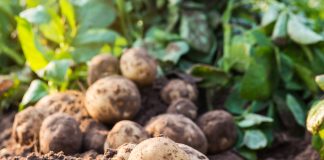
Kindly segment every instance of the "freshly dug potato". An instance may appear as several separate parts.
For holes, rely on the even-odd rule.
[[[78,120],[79,121],[82,119],[89,117],[89,115],[85,107],[85,97],[83,93],[79,91],[72,90],[68,90],[70,91],[61,92],[48,95],[44,97],[37,103],[35,107],[42,110],[45,115],[48,116],[55,113],[59,112],[68,114],[72,116]]]
[[[206,153],[208,145],[205,135],[203,133],[200,129],[193,121],[186,117],[182,115],[176,114],[163,114],[154,118],[147,124],[145,128],[147,132],[153,136],[157,136],[162,135],[167,137],[178,143],[182,143],[190,146],[203,153]]]
[[[116,75],[119,74],[119,62],[117,58],[109,54],[99,54],[91,59],[90,63],[89,63],[87,80],[89,85],[93,84],[96,81],[101,78],[112,75]]]
[[[188,156],[190,160],[209,160],[208,157],[207,157],[203,154],[195,149],[193,149],[193,148],[189,146],[184,144],[178,143],[178,146],[187,153]]]
[[[137,145],[132,151],[129,156],[128,160],[191,160],[188,156],[176,143],[171,140],[167,138],[161,137],[157,137],[155,138],[151,138],[144,141]]]
[[[227,150],[228,149],[232,147],[236,141],[237,134],[234,120],[231,114],[230,114],[225,111],[219,110],[215,110],[206,113],[199,118],[197,122],[198,125],[202,130],[206,136],[207,139],[209,143],[208,150],[209,153],[216,153]]]
[[[86,119],[81,122],[80,128],[83,134],[83,138],[82,147],[84,151],[93,150],[94,150],[98,153],[103,153],[104,151],[104,144],[108,133],[108,129],[102,124],[92,119]]]
[[[210,160],[244,160],[243,158],[231,151],[227,151],[219,153],[218,153],[214,155],[208,156]],[[270,160],[272,158],[268,159]]]
[[[40,151],[43,153],[47,153],[51,151],[58,152],[62,151],[66,154],[73,154],[79,152],[82,144],[82,134],[79,127],[79,123],[71,116],[64,113],[56,113],[46,118],[43,122],[41,126],[40,133]]]
[[[198,109],[194,103],[187,99],[181,98],[172,102],[170,106],[168,107],[167,112],[168,113],[181,114],[191,119],[195,119],[197,115],[197,111]]]
[[[132,151],[136,146],[136,144],[129,143],[125,143],[127,144],[124,144],[118,147],[117,149],[117,153],[113,156],[111,160],[128,160],[129,156]]]
[[[197,99],[198,93],[196,86],[192,84],[179,79],[175,79],[170,81],[164,87],[161,92],[161,96],[164,101],[169,104],[178,99],[183,98],[190,99],[188,100],[194,101]]]
[[[44,116],[41,111],[34,107],[29,107],[18,113],[15,116],[14,122],[13,124],[12,135],[16,142],[22,145],[28,145],[35,141],[36,140],[38,140],[40,128],[43,120]]]
[[[155,79],[156,78],[157,70],[157,66],[155,60],[151,57],[148,54],[146,49],[142,48],[130,48],[124,52],[120,60],[120,66],[123,76],[133,81],[137,84],[141,86],[151,85]]]
[[[135,84],[131,81],[125,78],[118,76],[110,76],[101,79],[97,81],[92,85],[88,88],[86,95],[86,107],[90,115],[95,119],[105,123],[111,124],[124,119],[130,119],[136,115],[140,108],[141,104],[141,99],[140,94]]]
[[[111,148],[115,149],[122,145],[126,143],[132,143],[137,144],[144,140],[149,138],[149,136],[147,132],[145,131],[143,127],[135,122],[134,122],[127,120],[122,120],[124,121],[120,121],[114,125],[114,126],[107,136],[105,148]]]

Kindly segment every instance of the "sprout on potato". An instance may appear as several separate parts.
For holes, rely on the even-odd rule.
[[[211,111],[204,114],[198,119],[197,123],[204,133],[209,143],[208,150],[209,153],[217,153],[228,149],[232,147],[236,141],[237,134],[236,129],[234,118],[228,112],[219,110],[214,110],[216,111]]]
[[[123,76],[133,81],[137,84],[141,86],[151,85],[155,79],[156,78],[157,70],[157,66],[155,60],[149,56],[146,49],[142,48],[130,48],[124,52],[120,60],[120,66]]]
[[[141,105],[141,99],[140,94],[135,84],[131,81],[125,78],[118,76],[109,76],[111,77],[106,77],[99,80],[89,87],[86,94],[86,107],[90,115],[95,119],[105,123],[111,124],[121,120],[133,118],[139,110]]]
[[[132,143],[137,144],[144,140],[149,138],[149,136],[147,132],[145,131],[143,127],[136,123],[128,120],[124,120],[117,123],[116,123],[109,133],[107,137],[105,148],[111,148],[115,149],[122,145],[126,143]]]
[[[93,83],[99,79],[107,76],[119,74],[119,62],[117,58],[109,54],[99,54],[91,59],[90,63],[89,63],[87,80],[89,85],[93,84]]]
[[[182,115],[176,114],[163,114],[154,118],[147,124],[145,128],[148,132],[150,134],[154,136],[157,136],[162,135],[167,137],[178,143],[182,143],[190,146],[203,153],[206,153],[208,145],[207,141],[205,136],[199,127],[190,119]]]
[[[196,100],[198,96],[198,92],[196,87],[195,85],[184,81],[179,79],[175,79],[170,81],[164,87],[161,92],[161,96],[164,101],[169,104],[178,99],[183,98],[190,99],[188,100],[194,101]]]
[[[74,154],[79,152],[81,147],[82,141],[82,135],[81,131],[79,127],[79,123],[71,116],[63,113],[56,113],[46,118],[43,122],[41,126],[39,138],[40,144],[40,151],[43,153],[47,153],[51,151],[58,152],[62,151],[66,154]]]
[[[80,128],[83,134],[83,140],[82,145],[83,150],[87,151],[88,150],[94,150],[99,153],[103,153],[104,149],[104,145],[108,132],[107,128],[102,124],[92,119],[86,119],[81,122]]]
[[[144,141],[137,145],[131,152],[129,156],[128,160],[191,160],[188,156],[176,143],[171,140],[167,138],[161,137],[157,137],[155,138],[151,138]]]
[[[180,99],[173,101],[169,107],[168,106],[167,113],[181,114],[191,119],[195,119],[197,115],[197,110],[198,110],[195,104],[189,100],[188,99],[180,98]]]
[[[35,106],[37,108],[43,111],[46,116],[48,116],[58,112],[65,113],[70,115],[77,119],[79,121],[80,121],[85,118],[89,117],[89,115],[85,107],[85,97],[83,93],[82,92],[73,90],[68,90],[70,91],[60,92],[48,95],[42,98]]]
[[[13,131],[12,135],[16,142],[22,145],[28,145],[32,143],[36,140],[38,139],[41,125],[44,118],[44,115],[37,108],[33,107],[29,107],[24,110],[16,114],[15,117],[13,125]]]

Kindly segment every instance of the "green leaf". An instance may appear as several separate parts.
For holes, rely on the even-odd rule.
[[[178,42],[173,42],[169,43],[167,47],[166,48],[165,53],[162,59],[164,61],[169,61],[175,64],[177,64],[181,57],[189,51],[189,47],[187,43],[183,41],[176,41]]]
[[[218,68],[212,66],[200,64],[199,64],[192,66],[192,67],[189,72],[192,76],[202,78],[202,81],[198,84],[202,87],[207,88],[219,86],[224,86],[228,83],[229,79],[229,75],[222,70]]]
[[[242,148],[239,148],[238,150],[241,156],[242,155],[245,159],[250,160],[258,160],[256,151],[251,150],[246,148],[246,147]]]
[[[312,71],[308,68],[307,67],[297,63],[294,64],[294,65],[296,72],[299,77],[304,83],[309,90],[314,93],[316,93],[318,88],[317,87],[316,83],[313,77],[314,77],[314,75]]]
[[[72,52],[71,53],[73,58],[76,62],[77,63],[87,62],[88,61],[92,59],[92,57],[93,57],[99,53],[100,49],[100,47],[96,46],[82,46],[74,48]]]
[[[244,137],[243,139],[245,146],[249,148],[249,149],[256,150],[261,149],[267,146],[267,142],[268,144],[267,139],[263,132],[257,129],[249,129],[245,131]]]
[[[308,131],[309,131],[314,134],[317,134],[319,131],[321,127],[324,123],[323,124],[324,118],[324,100],[321,100],[313,105],[308,114],[307,119],[306,126]]]
[[[236,114],[241,114],[245,111],[244,107],[247,102],[245,99],[241,98],[239,90],[240,86],[240,85],[237,81],[236,84],[230,94],[227,98],[224,105],[225,105],[226,109],[230,112]]]
[[[262,16],[261,25],[264,26],[265,26],[275,21],[277,18],[279,14],[279,9],[276,5],[273,5],[269,6],[269,7],[266,13]]]
[[[17,30],[19,39],[22,46],[23,51],[26,58],[27,62],[33,71],[37,72],[39,70],[45,67],[47,64],[48,63],[44,56],[37,47],[36,44],[34,33],[33,33],[31,25],[24,19],[18,17],[16,18],[17,22]]]
[[[87,31],[79,34],[78,34],[74,40],[73,44],[79,46],[87,44],[101,44],[108,43],[113,44],[115,41],[118,36],[119,38],[119,34],[116,32],[111,30],[105,29],[91,29]]]
[[[74,8],[72,4],[71,4],[69,0],[61,0],[59,1],[62,14],[63,15],[65,16],[71,28],[71,33],[73,37],[76,33],[77,31],[76,22],[75,18],[76,19]]]
[[[244,119],[238,122],[238,126],[240,126],[242,128],[246,128],[262,124],[263,123],[269,123],[273,122],[273,119],[268,117],[252,113],[248,113],[248,114],[243,115]]]
[[[50,21],[51,17],[44,6],[40,5],[34,8],[27,9],[20,13],[20,17],[24,18],[25,19],[29,22],[35,24],[39,24],[48,23]]]
[[[286,98],[286,102],[288,107],[292,113],[295,119],[299,125],[304,126],[305,126],[305,112],[304,112],[302,107],[299,103],[295,98],[295,97],[290,94],[287,94]]]
[[[64,26],[62,22],[60,17],[59,16],[55,11],[51,9],[47,9],[47,10],[51,17],[51,20],[47,23],[40,24],[40,26],[39,27],[43,35],[50,40],[59,44],[64,42]]]
[[[48,94],[48,89],[47,85],[43,82],[39,80],[33,80],[30,85],[28,89],[23,97],[21,104],[21,107],[23,107],[30,103],[34,103],[41,99],[43,97]]]
[[[287,31],[288,14],[286,11],[282,11],[284,12],[281,12],[278,18],[278,19],[275,24],[274,29],[272,33],[272,34],[271,38],[275,41],[280,43],[280,41],[282,41],[288,36]]]
[[[47,80],[48,80],[56,84],[57,85],[59,85],[65,82],[67,78],[67,73],[69,68],[71,64],[71,61],[69,60],[58,60],[56,61],[51,61],[43,70],[39,72],[39,75]]]
[[[290,17],[288,21],[288,34],[292,40],[296,42],[296,43],[308,45],[309,44],[313,44],[318,42],[323,41],[323,36],[320,35],[313,31],[301,22],[296,15],[290,15]]]
[[[255,54],[253,58],[252,57],[251,62],[248,69],[243,78],[241,86],[240,94],[243,98],[251,100],[264,100],[270,97],[272,93],[272,88],[274,81],[272,73],[275,65],[274,64],[274,55],[272,50],[271,47],[267,46],[259,46],[254,49]]]
[[[318,86],[324,91],[324,75],[319,75],[315,77],[315,80]]]

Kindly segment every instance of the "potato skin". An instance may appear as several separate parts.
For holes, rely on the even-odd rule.
[[[189,146],[184,144],[178,143],[178,146],[187,153],[188,156],[190,160],[209,160],[207,156],[206,156],[200,152]]]
[[[47,153],[51,151],[58,152],[62,151],[66,154],[71,155],[69,154],[74,154],[79,152],[81,148],[82,140],[82,134],[80,129],[79,128],[79,124],[72,116],[62,113],[56,113],[46,118],[43,122],[40,131],[40,151],[43,153]]]
[[[112,160],[127,160],[129,158],[130,154],[132,151],[136,146],[136,144],[129,143],[125,143],[127,144],[124,144],[120,146],[117,148],[117,152],[112,158]]]
[[[198,91],[195,85],[184,81],[179,79],[175,79],[170,81],[164,87],[161,92],[161,96],[164,101],[169,104],[178,99],[183,98],[190,99],[188,100],[194,101],[197,99],[198,95]]]
[[[157,137],[155,138],[151,138],[144,141],[137,145],[132,151],[129,156],[128,160],[190,160],[188,156],[176,143],[171,140],[167,138],[161,137]]]
[[[155,61],[152,57],[150,57],[146,49],[144,48],[130,48],[124,52],[120,60],[120,66],[123,76],[133,81],[138,85],[140,86],[144,86],[151,85],[155,79],[156,78],[157,70],[157,65]]]
[[[208,145],[207,139],[201,130],[193,121],[186,117],[182,115],[176,114],[163,114],[154,118],[147,124],[145,128],[147,132],[153,136],[158,136],[162,135],[167,137],[178,143],[182,143],[190,146],[203,153],[206,153]]]
[[[224,151],[230,148],[235,144],[237,136],[236,128],[234,119],[228,112],[220,110],[213,110],[215,111],[210,111],[204,114],[200,117],[199,118],[197,122],[198,126],[201,128],[209,142],[208,151],[210,153],[216,153]]]
[[[39,135],[40,128],[43,120],[45,118],[41,111],[34,107],[29,107],[18,113],[16,113],[13,125],[12,135],[16,142],[22,145],[28,145],[32,143],[36,140],[38,139]]]
[[[121,120],[133,118],[139,110],[141,106],[141,99],[140,94],[135,84],[131,81],[125,78],[118,76],[110,76],[101,79],[97,81],[92,85],[88,89],[86,95],[86,107],[91,117],[104,123],[112,124]]]
[[[195,119],[197,115],[197,111],[198,109],[194,103],[187,99],[181,98],[172,102],[170,106],[168,107],[167,112],[167,113],[180,114],[181,114],[191,119]]]
[[[118,75],[120,71],[119,64],[119,60],[115,57],[109,54],[99,54],[91,59],[91,60],[88,67],[88,72],[87,81],[89,85],[93,84],[96,81],[101,78],[112,75]]]
[[[83,136],[82,147],[84,151],[93,150],[94,150],[98,153],[103,153],[104,151],[104,144],[108,133],[108,129],[102,124],[92,119],[86,119],[81,122],[80,128],[83,134]]]
[[[130,143],[137,144],[144,140],[149,138],[149,136],[148,134],[141,125],[138,124],[138,123],[127,120],[122,120],[124,121],[120,121],[114,125],[114,126],[110,131],[107,137],[106,142],[105,148],[110,148],[115,149],[122,145],[126,143]]]
[[[64,113],[68,114],[72,116],[77,120],[80,121],[85,118],[89,117],[89,115],[85,107],[85,96],[82,92],[74,90],[67,90],[69,91],[55,93],[48,95],[44,97],[39,101],[36,103],[35,107],[42,111],[45,115],[46,116],[48,116],[58,112]]]

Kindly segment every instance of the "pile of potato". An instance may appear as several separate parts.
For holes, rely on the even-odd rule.
[[[198,108],[195,103],[198,97],[198,91],[195,85],[180,79],[172,79],[165,85],[160,94],[162,99],[169,105],[167,112],[152,118],[146,125],[142,126],[135,122],[131,121],[141,108],[141,96],[139,91],[140,87],[150,87],[155,80],[157,72],[156,60],[152,59],[144,48],[132,48],[125,51],[120,60],[108,54],[101,54],[93,58],[90,62],[88,72],[88,82],[90,86],[85,93],[70,90],[64,92],[51,94],[43,98],[36,104],[18,113],[15,118],[13,130],[13,137],[18,144],[27,145],[34,143],[41,153],[56,152],[62,151],[69,155],[90,150],[94,150],[101,154],[105,151],[114,150],[111,158],[115,160],[158,160],[162,159],[197,160],[209,159],[204,154],[214,155],[230,149],[234,145],[237,135],[233,117],[225,111],[217,110],[208,112],[198,117]]]

